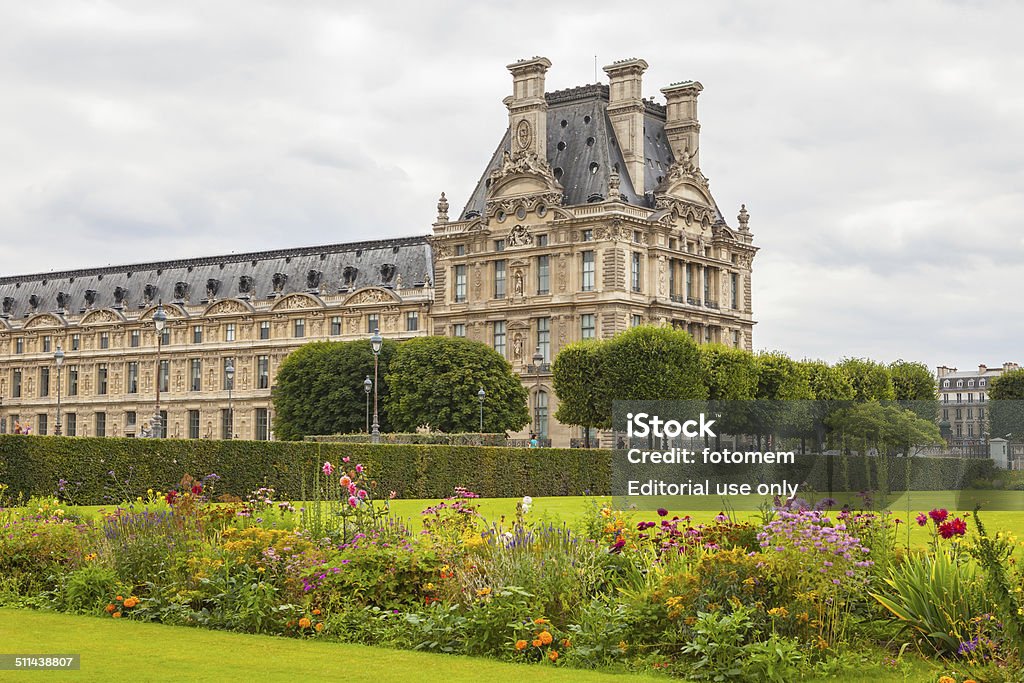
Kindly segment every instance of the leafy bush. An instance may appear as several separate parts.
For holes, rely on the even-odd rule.
[[[116,573],[112,569],[94,563],[90,563],[62,577],[62,585],[57,596],[57,605],[61,610],[69,612],[102,612],[104,606],[108,604],[111,596],[119,592],[121,584]]]

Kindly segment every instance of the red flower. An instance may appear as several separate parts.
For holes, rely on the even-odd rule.
[[[173,505],[178,495],[177,491],[171,489],[165,496],[165,500],[168,505]]]
[[[964,536],[966,532],[966,522],[958,517],[949,523],[951,527],[953,534],[960,536]]]
[[[945,539],[951,538],[954,534],[953,526],[952,522],[944,522],[938,525],[938,532],[941,537]]]
[[[198,495],[197,496],[201,494],[203,489],[201,484],[196,483],[192,486],[191,491],[194,495]]]
[[[945,509],[934,509],[929,512],[929,515],[934,522],[938,524],[945,522],[948,516],[948,511]]]

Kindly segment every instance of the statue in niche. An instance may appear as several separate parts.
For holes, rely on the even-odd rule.
[[[319,288],[322,276],[322,272],[315,269],[310,269],[306,275],[306,279],[307,289],[316,292]]]
[[[514,277],[514,285],[513,290],[515,296],[520,297],[524,295],[524,280],[522,272],[523,271],[517,270]]]
[[[284,288],[288,278],[287,274],[278,272],[273,274],[272,280],[273,290],[275,294],[280,294]]]
[[[128,290],[123,287],[119,286],[115,287],[113,295],[114,295],[115,308],[120,308],[124,306],[124,302],[128,294]]]
[[[396,281],[395,286],[396,290],[401,290],[403,287],[403,282],[402,275],[399,273],[396,278]]]
[[[522,357],[524,340],[522,335],[520,332],[516,332],[513,338],[513,346],[512,344],[513,358],[519,361]]]
[[[207,299],[214,299],[219,291],[220,284],[220,280],[213,278],[207,279],[206,288],[206,293]]]

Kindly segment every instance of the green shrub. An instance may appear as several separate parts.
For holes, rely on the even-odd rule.
[[[122,586],[114,569],[91,563],[64,575],[62,585],[57,597],[57,605],[62,611],[85,613],[95,612],[100,613],[103,609],[119,591]]]

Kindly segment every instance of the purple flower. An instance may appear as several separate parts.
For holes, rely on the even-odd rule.
[[[668,515],[668,510],[664,508],[658,508],[657,510],[657,514],[662,517],[664,517]]]

